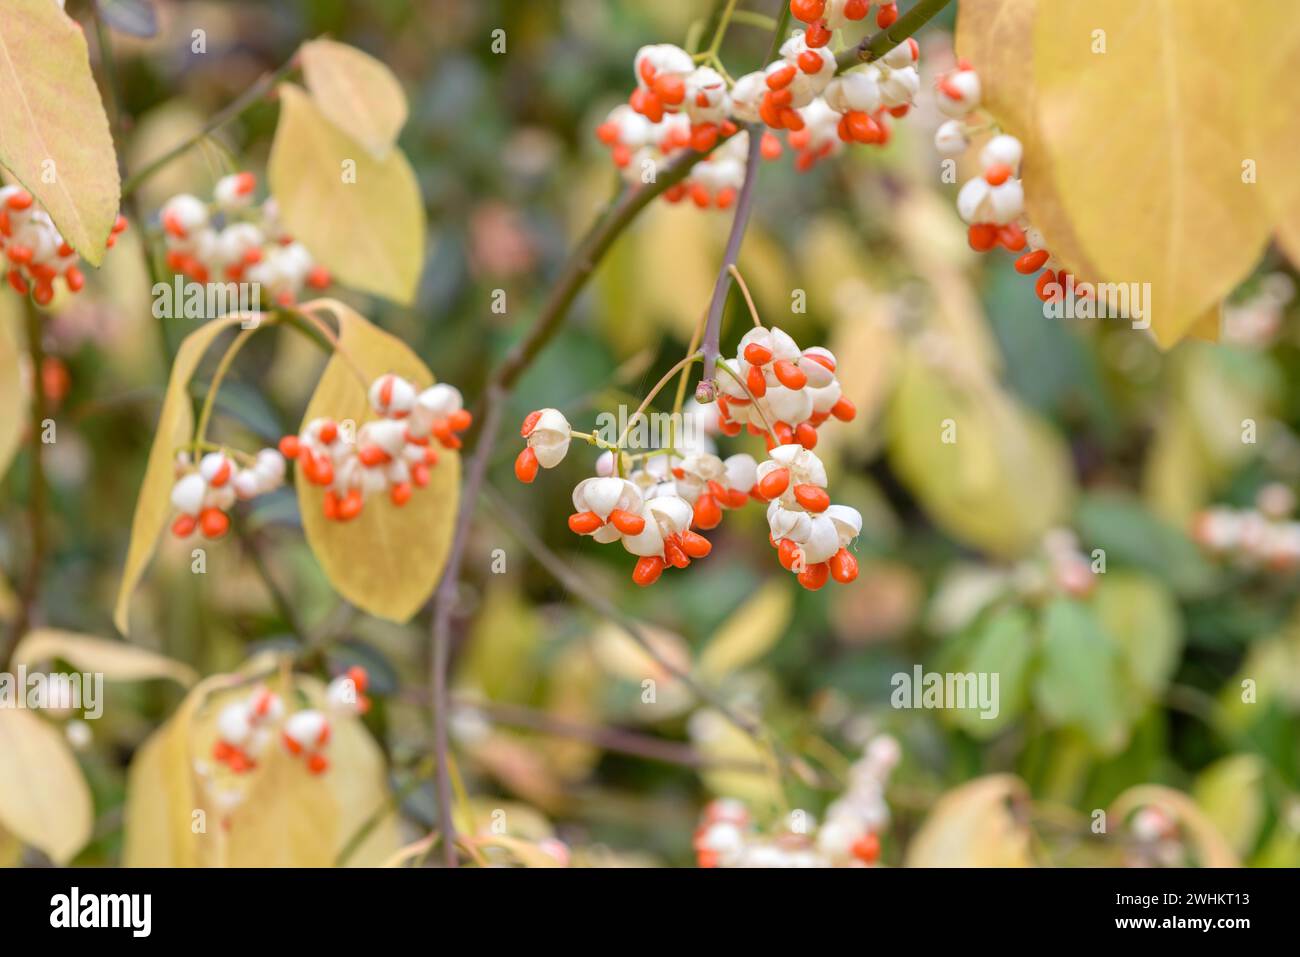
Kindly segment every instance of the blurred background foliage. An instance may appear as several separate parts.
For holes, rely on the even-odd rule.
[[[801,175],[787,157],[762,167],[756,214],[739,259],[765,321],[834,351],[858,420],[822,433],[839,500],[864,513],[858,582],[806,594],[776,565],[758,507],[727,515],[710,558],[643,591],[632,586],[627,556],[568,533],[569,488],[593,468],[584,448],[527,489],[510,477],[514,447],[502,447],[469,550],[453,669],[457,701],[488,700],[486,711],[458,708],[452,740],[480,817],[504,807],[519,837],[559,833],[583,863],[688,863],[699,806],[715,793],[742,797],[770,821],[791,806],[819,815],[869,734],[890,730],[904,746],[884,860],[894,864],[939,795],[978,776],[1010,771],[1024,779],[1035,809],[1018,818],[1042,864],[1113,860],[1086,817],[1140,783],[1184,790],[1245,863],[1300,865],[1300,638],[1295,571],[1238,566],[1205,556],[1187,534],[1195,513],[1215,502],[1250,507],[1261,486],[1300,479],[1298,344],[1287,264],[1271,253],[1226,309],[1224,343],[1185,342],[1167,353],[1118,320],[1049,320],[1008,256],[971,254],[929,141],[938,118],[924,100],[884,151],[854,150]],[[699,0],[647,3],[284,0],[277,3],[158,2],[162,32],[151,40],[113,35],[129,129],[123,151],[129,172],[180,141],[308,38],[326,34],[377,55],[402,78],[412,109],[400,141],[417,172],[430,219],[427,263],[414,309],[342,294],[371,319],[410,343],[441,379],[476,397],[487,371],[531,319],[576,239],[619,184],[592,130],[632,86],[632,54],[645,42],[679,42],[712,5]],[[386,752],[405,827],[416,837],[434,824],[427,698],[428,614],[400,627],[354,613],[333,595],[302,540],[293,492],[281,489],[242,518],[243,536],[208,549],[207,574],[191,575],[187,546],[164,543],[135,602],[133,640],[209,673],[233,669],[257,651],[302,641],[261,580],[250,546],[291,600],[299,629],[327,640],[315,664],[329,672],[359,661],[371,670],[378,705],[365,721]],[[67,372],[50,460],[54,552],[44,574],[45,622],[106,636],[134,501],[166,377],[164,354],[189,331],[184,320],[155,320],[136,229],[81,295],[49,319],[47,347]],[[510,420],[552,404],[585,430],[600,410],[634,402],[683,353],[712,287],[730,216],[657,202],[613,249],[561,332],[516,390]],[[119,862],[126,767],[139,743],[178,706],[177,689],[157,682],[111,686],[108,708],[78,756],[94,793],[96,828],[78,863]],[[518,515],[595,589],[650,629],[659,648],[736,706],[759,711],[774,736],[818,774],[753,772],[765,753],[688,693],[612,624],[571,598],[517,540]],[[296,336],[255,338],[220,395],[221,434],[271,440],[294,429],[323,357]],[[153,178],[138,196],[146,217],[182,189],[203,195],[229,169],[263,171],[278,109],[267,101]],[[891,675],[925,669],[1000,672],[1001,716],[890,708]],[[1072,527],[1085,557],[1104,549],[1105,573],[1085,599],[1064,594],[1045,577],[1044,534]],[[624,754],[595,741],[518,726],[555,721],[686,743],[707,770]],[[25,565],[25,452],[4,478],[0,548],[11,582]],[[769,33],[738,23],[723,50],[732,75],[760,66]],[[921,35],[927,75],[951,63],[951,8]],[[724,352],[749,324],[736,295],[724,331]],[[959,422],[956,446],[936,441],[944,418]],[[190,53],[193,29],[206,30],[207,53]],[[1258,422],[1258,442],[1241,442],[1242,420]],[[658,679],[656,703],[642,703],[644,678]],[[495,28],[506,29],[507,53],[490,51]],[[760,451],[744,438],[722,441],[728,451]],[[1241,680],[1257,682],[1257,701],[1242,703]],[[504,549],[506,573],[490,574],[494,550]],[[496,289],[506,290],[505,314],[490,309]],[[806,293],[807,312],[792,312],[794,290]]]

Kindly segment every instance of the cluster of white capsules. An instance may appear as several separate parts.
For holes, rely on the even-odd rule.
[[[80,266],[80,258],[30,192],[18,186],[0,186],[0,250],[7,261],[6,278],[13,289],[24,296],[30,292],[36,304],[47,305],[54,299],[54,280],[62,277],[67,288],[75,294],[84,287],[85,278]],[[115,245],[117,236],[127,228],[127,219],[118,215],[105,245],[109,249]]]
[[[327,488],[321,508],[329,520],[350,521],[360,514],[369,496],[386,492],[393,505],[403,506],[411,499],[414,489],[426,486],[438,458],[433,441],[450,450],[461,447],[460,435],[472,424],[472,415],[463,408],[463,396],[454,386],[439,383],[417,393],[414,385],[398,375],[387,374],[375,380],[368,391],[370,406],[378,417],[356,429],[330,418],[311,419],[299,434],[282,437],[279,448],[285,457],[296,461],[303,477],[313,484]]]
[[[1192,538],[1203,548],[1215,556],[1231,560],[1245,567],[1262,567],[1274,572],[1285,573],[1300,567],[1300,523],[1292,518],[1296,503],[1295,495],[1288,487],[1279,483],[1271,483],[1261,488],[1256,496],[1254,508],[1212,507],[1199,512],[1192,522]]]
[[[742,337],[735,358],[724,360],[729,373],[718,377],[719,427],[724,434],[736,435],[747,425],[751,433],[765,436],[769,448],[794,443],[811,450],[816,446],[819,427],[830,417],[846,422],[855,418],[856,410],[851,401],[844,397],[836,373],[836,359],[829,350],[818,346],[802,350],[788,334],[778,328],[756,327]]]
[[[767,513],[771,544],[776,548],[781,565],[796,575],[800,584],[810,590],[819,590],[831,578],[840,583],[850,583],[858,577],[858,562],[848,549],[861,532],[862,520],[860,513],[849,506],[832,504],[826,491],[827,477],[823,463],[812,451],[797,444],[777,446],[769,452],[770,457],[757,467],[756,496],[769,502]]]
[[[871,5],[863,0],[819,0],[813,3],[794,1],[791,10],[809,26],[793,33],[779,48],[779,57],[764,68],[731,81],[714,67],[671,43],[643,46],[633,59],[636,85],[627,103],[615,107],[595,131],[629,182],[646,182],[682,151],[711,152],[725,139],[715,154],[694,165],[683,181],[666,189],[663,196],[672,203],[688,197],[699,207],[724,209],[731,206],[744,182],[748,135],[739,124],[764,124],[761,155],[768,160],[780,157],[784,147],[773,131],[785,131],[799,171],[810,169],[818,160],[841,150],[845,143],[884,145],[891,138],[888,117],[906,116],[919,88],[919,46],[911,37],[875,61],[841,73],[828,45],[833,31],[865,18]],[[894,4],[882,5],[877,22],[892,23],[897,14]]]
[[[958,212],[968,225],[968,240],[972,248],[983,253],[1000,246],[1018,255],[1014,268],[1025,276],[1041,271],[1036,282],[1036,294],[1043,302],[1062,298],[1067,287],[1074,285],[1074,276],[1047,250],[1045,238],[1026,220],[1024,189],[1019,173],[1024,151],[1020,140],[999,131],[984,143],[979,156],[981,174],[965,182],[957,197]],[[937,78],[937,105],[948,118],[935,133],[935,149],[949,156],[965,152],[978,132],[998,125],[987,113],[976,114],[981,102],[982,90],[979,77],[968,61],[960,58],[955,69]],[[1093,295],[1092,287],[1084,285],[1080,294]]]
[[[274,739],[276,728],[280,730],[280,741],[288,754],[304,759],[308,771],[315,776],[324,773],[329,766],[326,750],[332,732],[327,713],[314,709],[303,709],[286,717],[282,698],[267,688],[261,686],[248,697],[226,705],[217,716],[217,736],[212,753],[214,760],[237,774],[254,770]],[[363,714],[370,708],[370,701],[364,693],[368,685],[368,675],[362,667],[354,666],[331,682],[326,691],[326,705],[328,712],[335,715]]]
[[[275,449],[265,448],[258,452],[249,464],[241,466],[230,454],[222,451],[208,452],[194,466],[188,453],[181,452],[176,459],[176,481],[171,493],[171,503],[178,513],[171,527],[177,537],[186,538],[198,530],[208,539],[220,538],[229,528],[230,521],[228,513],[237,500],[249,500],[278,488],[284,482],[285,460]]]
[[[892,736],[880,735],[870,741],[863,756],[850,767],[848,789],[828,807],[825,821],[818,828],[808,815],[802,815],[800,831],[784,830],[775,834],[764,834],[755,827],[747,808],[741,801],[725,798],[712,801],[706,808],[693,840],[699,867],[712,868],[778,867],[782,868],[861,867],[878,865],[881,852],[881,835],[889,824],[890,812],[885,799],[885,787],[900,758],[899,744]]]
[[[283,229],[274,198],[268,198],[259,206],[254,203],[257,182],[254,173],[244,172],[225,176],[215,184],[213,202],[207,203],[192,194],[179,194],[166,201],[159,214],[166,246],[166,265],[174,272],[200,283],[212,281],[250,282],[265,291],[267,304],[290,306],[297,301],[304,287],[323,289],[331,282],[328,269],[315,263],[309,251]]]

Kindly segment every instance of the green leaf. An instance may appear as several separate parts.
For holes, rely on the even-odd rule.
[[[1213,585],[1214,571],[1190,539],[1181,531],[1155,517],[1135,499],[1113,493],[1101,493],[1084,497],[1076,513],[1076,524],[1085,549],[1105,549],[1108,568],[1117,565],[1133,565],[1165,581],[1179,594],[1185,596],[1203,592]]]
[[[1104,629],[1120,650],[1127,672],[1140,699],[1135,703],[1140,707],[1163,693],[1178,664],[1183,643],[1183,628],[1177,605],[1166,587],[1150,577],[1125,572],[1112,572],[1101,577],[1092,604]]]
[[[1053,725],[1080,730],[1098,750],[1108,754],[1123,746],[1129,735],[1120,677],[1120,659],[1118,650],[1088,607],[1076,601],[1059,599],[1047,606],[1041,626],[1043,634],[1042,661],[1034,680],[1033,693],[1037,707]]]
[[[975,737],[988,738],[1002,730],[1022,714],[1028,701],[1028,678],[1035,645],[1035,639],[1029,614],[1021,608],[1013,608],[993,614],[979,625],[957,667],[963,672],[998,676],[998,715],[989,718],[983,717],[978,707],[950,711],[953,721]]]

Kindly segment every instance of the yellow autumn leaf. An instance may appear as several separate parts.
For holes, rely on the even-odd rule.
[[[39,848],[58,864],[66,864],[90,839],[93,821],[91,794],[76,760],[58,727],[28,709],[0,708],[0,827],[25,843]]]
[[[323,775],[310,775],[302,761],[289,755],[274,738],[256,770],[238,776],[208,760],[217,735],[216,720],[223,706],[251,692],[243,675],[219,675],[197,684],[170,720],[137,751],[128,775],[123,863],[127,866],[329,867],[365,825],[372,827],[347,858],[349,866],[377,866],[399,846],[394,814],[384,812],[390,803],[383,755],[357,717],[330,714],[331,735],[326,754],[331,765]],[[266,684],[284,698],[289,709],[325,706],[325,685],[310,677],[296,676],[290,689],[272,677]]]
[[[405,304],[413,302],[424,258],[425,220],[423,202],[415,175],[403,153],[395,147],[383,161],[377,160],[360,144],[335,126],[301,88],[288,84],[280,86],[281,111],[268,164],[269,189],[277,201],[284,224],[342,284]]]
[[[121,642],[44,627],[28,633],[18,644],[13,657],[15,663],[30,665],[55,658],[66,660],[81,671],[103,674],[108,679],[128,681],[156,678],[170,678],[185,686],[193,685],[198,676],[189,666],[144,648]]]
[[[21,861],[23,848],[22,843],[0,827],[0,868],[17,867]]]
[[[407,101],[399,81],[385,64],[355,47],[329,40],[313,40],[302,45],[300,52],[302,69],[307,88],[320,111],[343,132],[364,146],[377,161],[385,159],[394,145],[408,114]]]
[[[1252,270],[1271,233],[1270,215],[1258,186],[1243,180],[1247,136],[1234,82],[1225,82],[1224,51],[1243,48],[1233,39],[1240,34],[1217,0],[1133,3],[1129,0],[1094,0],[1088,3],[1040,3],[1033,29],[1033,70],[1039,138],[1026,147],[1044,151],[1063,212],[1103,283],[1151,284],[1147,309],[1157,341],[1166,347],[1176,342]],[[1034,220],[1049,231],[1053,223]]]
[[[1028,790],[1023,781],[1013,775],[1002,774],[976,778],[946,793],[938,799],[906,850],[905,867],[1033,867],[1034,862],[1031,851],[1033,837],[1023,817],[1029,800]]]
[[[1006,132],[1019,138],[1024,146],[1021,176],[1025,191],[1026,212],[1031,223],[1038,227],[1054,257],[1071,269],[1082,280],[1094,280],[1097,270],[1084,250],[1062,206],[1038,126],[1032,56],[1028,55],[1034,41],[1034,25],[1041,0],[960,0],[955,41],[957,54],[969,60],[981,78],[981,104]]]
[[[714,796],[738,798],[756,809],[769,810],[780,806],[782,799],[780,778],[772,755],[766,752],[752,737],[715,710],[703,709],[692,715],[688,727],[692,743],[709,768],[700,772],[704,785]]]
[[[416,491],[404,507],[395,506],[384,496],[372,496],[358,517],[348,522],[329,521],[323,514],[324,491],[297,472],[296,483],[304,535],[331,584],[348,601],[372,615],[404,623],[424,604],[440,577],[450,546],[459,497],[460,462],[458,453],[438,447],[439,463],[431,469],[429,485]],[[366,391],[370,382],[387,372],[403,376],[421,390],[433,384],[433,376],[417,355],[399,339],[379,329],[349,307],[333,300],[318,300],[301,306],[304,312],[333,314],[339,325],[338,350],[327,365],[303,415],[303,424],[319,417],[353,421],[358,428],[373,416]]]
[[[117,160],[104,108],[90,66],[85,36],[81,26],[50,0],[7,0],[0,24],[0,161],[42,204],[68,243],[93,266],[103,260],[106,242],[119,211],[120,189]]]
[[[754,594],[747,596],[738,610],[725,620],[699,656],[698,671],[701,677],[715,681],[751,663],[765,654],[776,644],[788,625],[793,611],[793,594],[787,582],[781,579],[771,579]]]
[[[889,413],[889,456],[894,469],[934,521],[955,538],[1001,557],[1017,557],[1038,544],[1046,530],[1067,520],[1075,489],[1071,461],[1063,441],[1046,423],[993,383],[954,366],[935,365],[917,349],[908,359]]]
[[[1247,137],[1238,164],[1250,163],[1255,180],[1276,225],[1279,243],[1294,264],[1300,264],[1300,176],[1296,176],[1296,157],[1300,150],[1300,92],[1292,81],[1296,63],[1300,61],[1300,22],[1293,0],[1254,0],[1234,11],[1230,26],[1241,33],[1233,48],[1251,51],[1249,57],[1231,74],[1237,85],[1236,106],[1242,115]]]
[[[222,332],[240,323],[246,316],[232,315],[208,321],[183,341],[176,354],[133,516],[130,540],[114,611],[114,623],[121,633],[128,634],[130,600],[155,550],[159,536],[167,525],[171,511],[170,496],[175,479],[174,466],[177,448],[191,441],[194,424],[192,402],[188,390],[191,377],[213,340]]]
[[[18,340],[17,329],[21,314],[20,299],[7,294],[0,297],[0,478],[4,475],[21,442],[26,421],[29,398],[23,383],[21,352]]]

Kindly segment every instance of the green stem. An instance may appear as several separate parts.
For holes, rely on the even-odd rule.
[[[43,569],[48,549],[46,513],[48,506],[42,435],[48,412],[42,374],[45,358],[42,339],[43,325],[41,314],[30,297],[24,297],[26,325],[31,372],[32,396],[30,410],[30,463],[28,505],[30,525],[30,551],[26,575],[19,597],[19,605],[8,644],[0,655],[0,671],[7,669],[18,643],[31,625],[38,600]]]
[[[244,329],[232,340],[216,369],[204,400],[195,433],[195,446],[202,445],[206,440],[206,434],[217,395],[224,379],[235,357],[252,335],[262,327],[260,323],[256,326]]]
[[[859,44],[840,54],[837,58],[837,71],[842,72],[855,66],[877,60],[910,37],[952,0],[919,0],[916,4],[889,27],[863,39]]]
[[[276,69],[264,75],[222,110],[209,119],[200,130],[146,165],[123,183],[122,190],[123,197],[130,196],[155,173],[198,143],[241,115],[274,89],[277,84],[288,76],[297,66],[297,54]]]
[[[736,7],[737,0],[728,0],[720,16],[710,45],[705,52],[707,59],[716,59],[724,39]]]
[[[643,399],[636,411],[630,416],[626,425],[616,444],[616,449],[622,449],[636,419],[642,416],[653,400],[679,371],[685,374],[689,366],[701,358],[701,352],[693,351],[678,362],[663,376]]]

